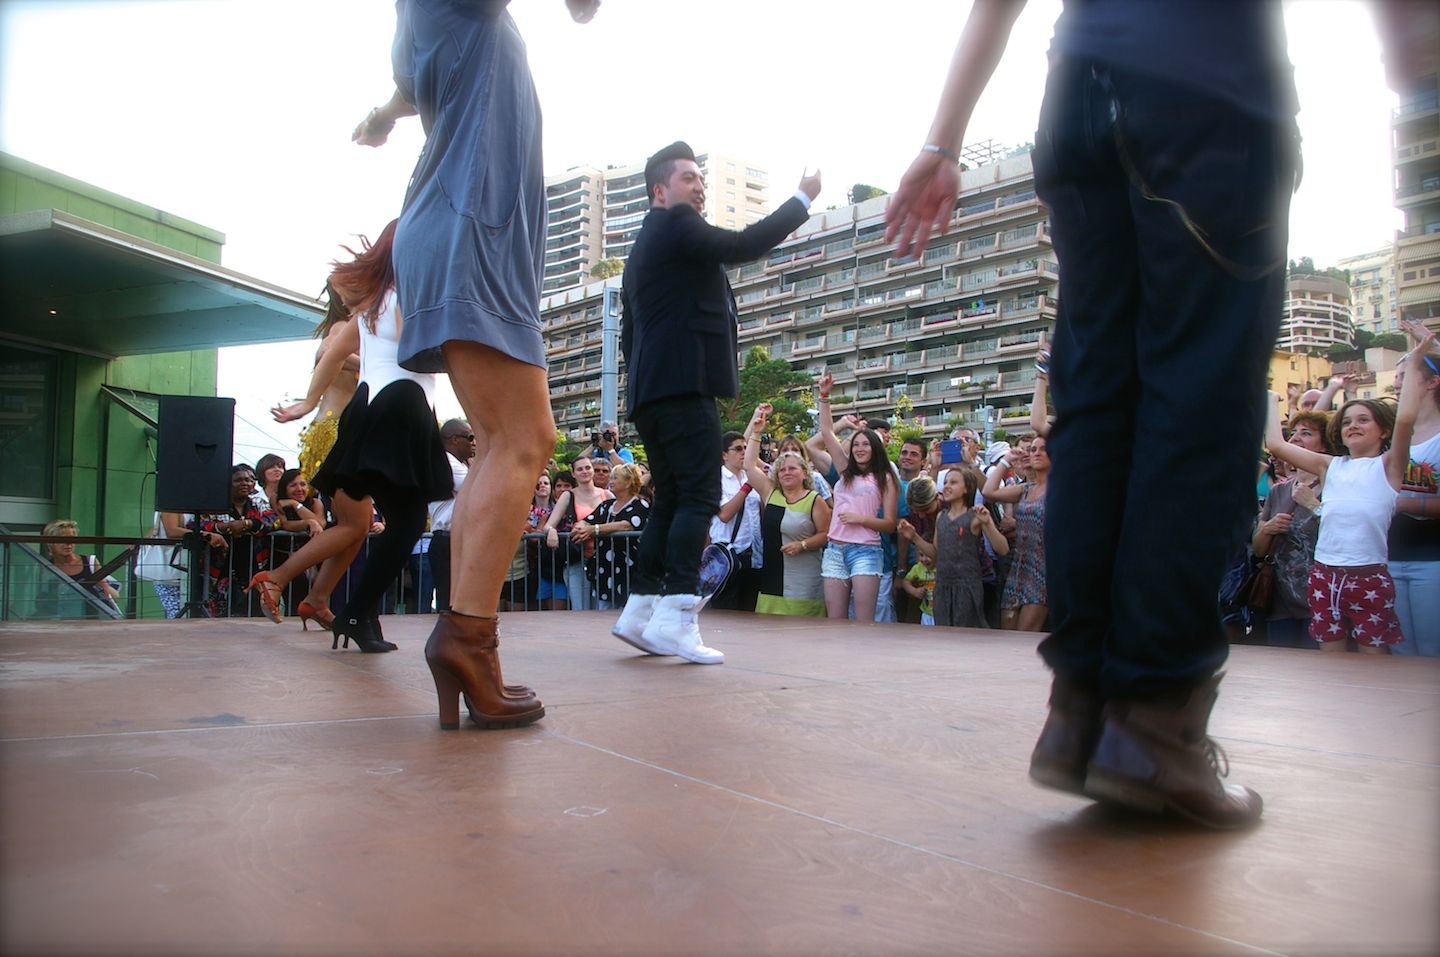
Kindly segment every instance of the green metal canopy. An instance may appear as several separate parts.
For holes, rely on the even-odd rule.
[[[55,209],[44,209],[0,216],[0,332],[24,341],[108,357],[180,351],[307,338],[324,315],[317,300]]]

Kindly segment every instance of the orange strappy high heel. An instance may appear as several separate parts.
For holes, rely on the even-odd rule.
[[[328,607],[312,605],[308,600],[302,600],[296,607],[296,612],[302,623],[302,630],[308,631],[308,622],[313,621],[324,631],[329,631],[333,624],[335,616]]]
[[[262,571],[255,574],[245,588],[246,592],[258,591],[258,595],[263,609],[268,617],[277,624],[282,623],[283,618],[279,603],[279,599],[283,589],[279,584],[271,580],[267,572]]]

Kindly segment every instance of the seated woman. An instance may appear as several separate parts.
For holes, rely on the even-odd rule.
[[[268,537],[279,517],[258,492],[255,473],[247,463],[233,466],[231,476],[231,500],[228,512],[196,516],[188,526],[203,536],[210,545],[208,570],[209,592],[205,607],[211,617],[256,617],[267,613],[260,602],[244,591],[250,577],[268,565],[270,544]]]
[[[282,564],[304,541],[300,535],[311,538],[323,531],[325,526],[324,510],[315,492],[310,488],[306,478],[299,469],[288,469],[281,474],[277,481],[277,529],[292,534],[275,536],[273,540],[273,558],[271,566]],[[311,593],[308,576],[300,575],[291,581],[284,590],[285,607],[298,615],[300,603],[306,601]],[[311,601],[321,606],[328,604],[328,596],[320,595]],[[307,617],[302,616],[302,629],[308,629]]]
[[[281,496],[282,478],[287,468],[285,459],[277,454],[269,453],[259,459],[254,468],[258,490],[263,493],[271,509],[279,512],[278,501]]]
[[[97,578],[98,560],[92,555],[77,555],[74,543],[58,542],[41,545],[42,552],[48,560],[102,603],[106,603],[118,611],[115,601],[118,596],[117,583],[112,577]],[[43,580],[36,599],[36,617],[68,619],[81,618],[100,618],[100,612],[93,603],[60,580]],[[72,520],[62,519],[49,522],[42,531],[42,535],[74,537],[78,534],[78,524]]]
[[[591,557],[586,560],[587,576],[593,584],[597,598],[597,608],[601,610],[624,607],[628,599],[632,571],[638,560],[639,536],[612,537],[618,533],[641,532],[649,516],[650,503],[641,496],[642,476],[636,465],[625,463],[611,467],[610,490],[614,497],[601,503],[586,521],[576,523],[571,530],[572,541],[583,542],[594,541]]]
[[[831,509],[814,486],[812,471],[802,452],[782,446],[767,474],[759,459],[759,436],[764,432],[772,407],[762,402],[752,417],[743,465],[749,483],[759,495],[762,503],[761,523],[763,558],[756,612],[796,616],[825,617],[826,610],[821,563],[831,519]]]

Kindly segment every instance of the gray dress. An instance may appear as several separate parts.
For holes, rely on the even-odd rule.
[[[417,108],[427,139],[408,188],[397,229],[392,257],[404,323],[398,361],[412,371],[445,371],[440,346],[452,339],[478,343],[535,366],[547,365],[538,315],[547,219],[541,155],[541,114],[523,43],[504,3],[455,0],[399,0],[392,58],[397,90]]]
[[[942,508],[936,518],[936,551],[934,601],[934,618],[936,626],[952,626],[972,628],[988,628],[984,610],[981,551],[982,538],[971,531],[971,515],[969,510],[957,520],[950,518],[948,509]]]

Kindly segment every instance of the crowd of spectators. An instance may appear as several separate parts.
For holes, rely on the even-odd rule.
[[[1041,346],[1030,432],[984,445],[976,430],[960,424],[942,441],[892,433],[891,422],[830,413],[828,375],[818,381],[819,428],[812,434],[771,434],[773,408],[761,403],[743,432],[726,432],[717,453],[722,489],[709,541],[728,545],[736,566],[711,606],[764,613],[1038,632],[1047,629],[1045,495],[1050,463],[1046,443],[1046,354]],[[1395,470],[1393,499],[1381,489],[1370,505],[1387,543],[1379,561],[1351,561],[1329,578],[1323,558],[1352,554],[1322,540],[1326,475],[1372,458],[1382,470],[1398,430],[1395,402],[1347,397],[1337,413],[1328,411],[1351,383],[1338,376],[1322,390],[1289,389],[1287,407],[1278,405],[1259,475],[1255,532],[1219,600],[1234,640],[1292,648],[1339,648],[1440,655],[1440,505],[1440,364],[1422,331],[1411,330],[1420,348],[1402,362],[1396,392],[1409,377],[1412,411]],[[614,422],[603,422],[578,455],[538,477],[523,538],[516,544],[502,597],[502,611],[623,608],[653,494],[644,462],[623,444]],[[327,510],[301,472],[274,455],[232,470],[230,510],[208,515],[157,514],[155,534],[209,544],[207,612],[219,616],[257,616],[263,612],[242,587],[253,572],[283,560],[296,536],[317,534],[327,523]],[[447,501],[431,508],[431,532],[396,591],[407,611],[444,610],[449,589]],[[473,455],[473,434],[465,422],[453,419],[441,428],[459,488]],[[154,581],[170,617],[180,612],[180,582]],[[1265,566],[1272,585],[1247,604],[1256,570]],[[284,604],[292,610],[307,594],[303,577],[290,584]],[[1327,615],[1323,628],[1345,640],[1316,640],[1315,615]],[[1342,503],[1331,502],[1331,539],[1340,534]],[[1377,584],[1364,575],[1384,569],[1387,578]],[[1375,622],[1351,620],[1361,607]]]

